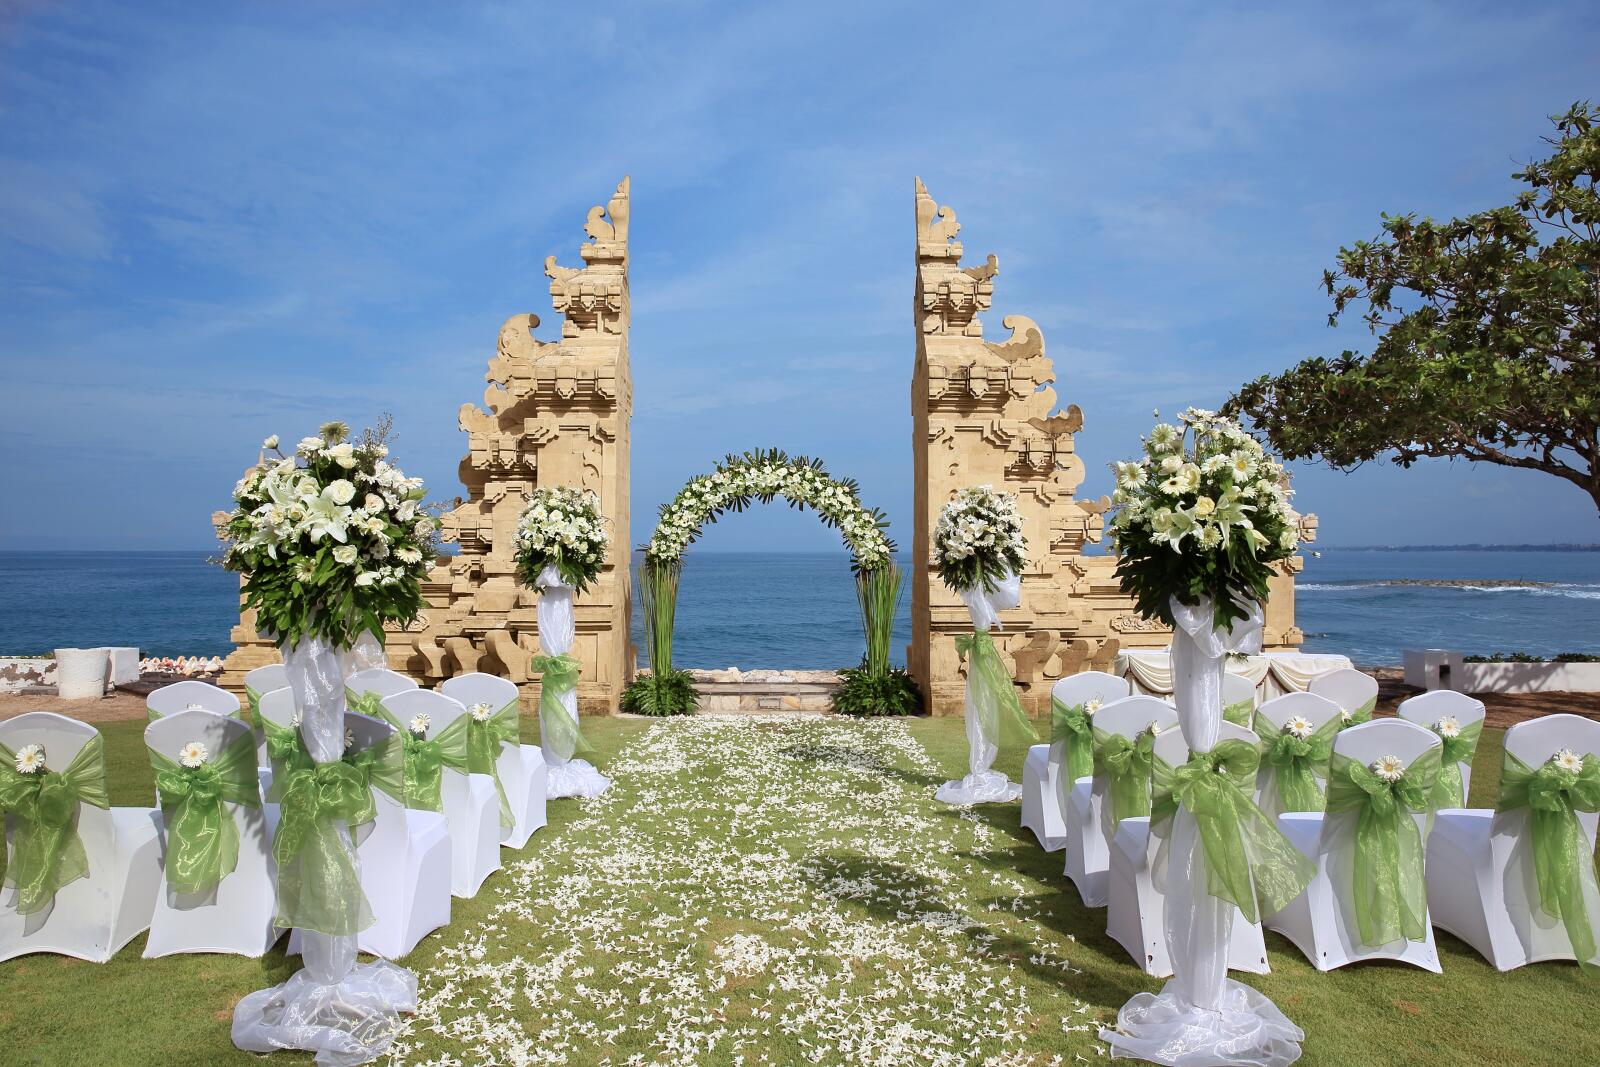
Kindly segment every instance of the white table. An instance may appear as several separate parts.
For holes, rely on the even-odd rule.
[[[1258,690],[1258,700],[1270,699],[1288,692],[1306,690],[1314,677],[1353,666],[1347,656],[1332,654],[1311,654],[1296,652],[1270,652],[1244,657],[1228,657],[1225,668],[1230,672],[1248,678]],[[1134,692],[1169,698],[1173,691],[1169,650],[1125,650],[1114,658],[1112,672],[1129,680]]]

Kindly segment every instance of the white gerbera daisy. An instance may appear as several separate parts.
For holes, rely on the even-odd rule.
[[[343,737],[344,750],[348,750],[354,746],[356,739],[353,730],[346,726]]]
[[[1372,772],[1381,779],[1387,782],[1397,782],[1404,776],[1406,769],[1404,762],[1397,756],[1391,754],[1382,756],[1370,765]]]
[[[1455,716],[1443,716],[1433,724],[1433,729],[1440,737],[1448,739],[1458,737],[1461,731],[1461,724]]]
[[[1295,715],[1285,722],[1281,731],[1301,739],[1309,738],[1315,732],[1315,725],[1308,719],[1302,716]]]
[[[296,729],[300,728],[303,722],[302,712],[297,707],[291,715],[289,722],[289,726]]]
[[[200,767],[209,760],[209,752],[207,746],[199,741],[191,741],[182,747],[179,752],[179,762],[183,767],[192,769]]]
[[[475,721],[482,722],[486,722],[492,717],[493,709],[486,703],[475,703],[469,709],[470,715]]]
[[[1343,723],[1348,724],[1353,721],[1353,715],[1347,710],[1341,708],[1340,711],[1341,718]]]
[[[419,738],[425,737],[431,725],[431,717],[423,712],[414,716],[409,720],[407,728],[412,735]]]
[[[1578,773],[1583,770],[1584,758],[1572,750],[1563,748],[1552,755],[1548,761],[1563,771]]]
[[[44,771],[46,754],[44,746],[37,744],[28,744],[17,750],[15,757],[15,770],[21,774],[36,774]]]

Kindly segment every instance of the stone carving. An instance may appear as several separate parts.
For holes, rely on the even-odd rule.
[[[979,267],[962,268],[958,218],[953,208],[938,205],[919,179],[915,184],[917,353],[912,390],[915,506],[911,583],[913,635],[907,659],[935,714],[960,713],[965,676],[952,638],[971,629],[969,614],[958,598],[944,587],[930,565],[931,531],[940,508],[960,487],[987,483],[1018,495],[1031,560],[1023,579],[1022,607],[1003,616],[1004,630],[995,636],[1004,659],[1014,667],[1026,709],[1040,715],[1048,706],[1048,687],[1060,677],[1086,669],[1106,669],[1122,647],[1165,647],[1171,633],[1162,623],[1140,617],[1116,581],[1112,557],[1085,554],[1084,547],[1101,541],[1109,498],[1076,499],[1087,471],[1075,451],[1075,435],[1084,428],[1084,413],[1074,404],[1056,412],[1055,374],[1038,324],[1023,315],[1008,315],[1001,322],[1011,335],[1000,342],[984,341],[981,314],[991,309],[1000,265],[993,254]],[[1303,561],[1287,560],[1266,610],[1265,647],[1278,650],[1298,646],[1303,635],[1293,627],[1293,576]],[[1302,521],[1302,534],[1315,535],[1315,516]]]
[[[499,330],[494,358],[488,360],[483,406],[462,405],[457,419],[469,442],[459,470],[468,495],[441,518],[442,538],[459,546],[458,556],[441,556],[424,587],[430,609],[409,631],[386,634],[389,665],[429,685],[456,674],[482,670],[522,684],[524,703],[531,708],[538,692],[528,668],[538,646],[534,593],[516,584],[512,536],[528,493],[539,484],[569,484],[595,490],[612,525],[611,555],[594,587],[575,599],[576,639],[572,652],[581,662],[580,711],[608,714],[631,675],[630,615],[629,430],[632,397],[628,349],[629,303],[627,256],[629,182],[625,177],[607,204],[590,209],[585,226],[590,241],[581,246],[582,268],[561,267],[553,256],[544,261],[553,307],[563,315],[561,342],[543,342],[531,335],[540,318],[527,312],[510,316]],[[247,612],[232,635],[238,647],[228,660],[224,683],[239,689],[246,669],[278,659],[274,647],[257,637]]]

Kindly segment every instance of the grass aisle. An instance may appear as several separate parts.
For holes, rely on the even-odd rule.
[[[1103,1012],[1068,991],[1074,942],[1043,919],[1037,884],[1005,862],[1015,840],[980,817],[936,803],[930,793],[944,773],[903,722],[701,717],[658,723],[629,745],[607,769],[618,785],[555,841],[484,890],[494,898],[484,923],[447,942],[421,977],[422,1011],[395,1057],[396,1063],[821,1063],[950,1064],[1071,1061],[1095,1057],[1094,1022]]]

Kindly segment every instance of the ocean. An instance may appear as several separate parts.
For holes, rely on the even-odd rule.
[[[1297,616],[1309,651],[1344,653],[1361,665],[1398,664],[1405,648],[1444,647],[1469,652],[1600,652],[1600,552],[1334,549],[1308,560],[1299,587]],[[208,562],[206,552],[116,553],[0,552],[0,655],[33,654],[64,646],[137,645],[148,655],[226,655],[237,615],[237,579]],[[682,581],[673,658],[679,666],[816,669],[858,663],[863,646],[848,559],[839,554],[689,552]],[[898,662],[909,638],[909,592],[903,602],[893,644]],[[1450,587],[1391,584],[1401,579],[1541,584]],[[637,616],[634,643],[644,648]]]

